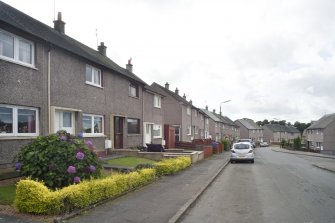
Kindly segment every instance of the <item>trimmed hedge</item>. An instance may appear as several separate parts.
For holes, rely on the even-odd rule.
[[[106,199],[115,197],[121,195],[126,192],[152,182],[159,176],[173,174],[191,165],[191,159],[188,157],[177,157],[179,158],[174,158],[163,160],[155,164],[153,169],[141,169],[137,171],[126,174],[114,174],[106,178],[100,179],[93,179],[88,181],[84,181],[78,184],[74,184],[59,190],[52,191],[45,186],[43,182],[40,182],[29,179],[22,180],[18,182],[16,192],[16,197],[13,205],[21,212],[37,214],[59,214],[82,208]]]

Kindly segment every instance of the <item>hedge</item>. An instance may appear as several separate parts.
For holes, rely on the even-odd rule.
[[[71,185],[58,190],[53,191],[46,187],[43,182],[40,182],[29,179],[25,179],[18,182],[16,190],[16,197],[13,205],[21,212],[37,214],[59,214],[82,208],[106,199],[115,197],[121,195],[126,192],[154,181],[157,176],[172,174],[191,165],[191,159],[188,157],[179,157],[177,158],[167,159],[156,163],[153,169],[141,169],[137,171],[126,174],[114,174],[108,177],[101,179],[94,179]]]

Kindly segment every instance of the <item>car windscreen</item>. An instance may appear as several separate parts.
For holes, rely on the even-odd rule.
[[[249,145],[247,144],[236,144],[235,146],[234,144],[234,149],[249,149]]]

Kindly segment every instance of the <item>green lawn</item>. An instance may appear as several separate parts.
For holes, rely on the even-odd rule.
[[[15,185],[10,185],[6,186],[0,186],[0,204],[5,205],[9,205],[13,204],[15,197],[15,192],[16,188]]]
[[[137,157],[121,157],[119,158],[111,159],[106,162],[110,165],[126,166],[129,167],[135,167],[139,164],[152,164],[156,162],[156,161],[148,159]]]

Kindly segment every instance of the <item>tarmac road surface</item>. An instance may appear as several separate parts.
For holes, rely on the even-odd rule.
[[[275,152],[268,148],[257,148],[256,155],[255,164],[243,163],[231,164],[226,167],[201,197],[184,215],[180,222],[187,223],[215,223],[223,222],[226,223],[235,222],[242,223],[246,222],[263,223],[292,223],[300,222],[309,223],[323,223],[335,222],[335,173],[318,168],[314,164],[322,161],[322,158],[316,157],[305,157],[299,155]],[[327,162],[335,162],[335,159],[328,159]]]

